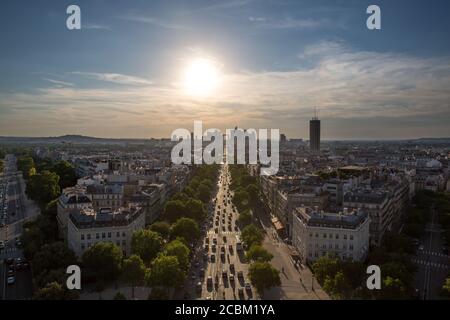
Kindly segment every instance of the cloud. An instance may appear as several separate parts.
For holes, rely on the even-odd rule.
[[[175,86],[165,87],[137,77],[113,74],[78,72],[78,74],[100,80],[125,84],[139,84],[113,88],[94,88],[58,87],[42,88],[32,92],[0,92],[0,134],[35,132],[35,135],[50,135],[77,132],[99,136],[126,137],[168,136],[176,128],[190,128],[194,120],[204,120],[204,127],[214,127],[222,130],[236,126],[252,128],[278,128],[292,137],[308,136],[307,124],[313,113],[313,108],[318,106],[325,138],[406,138],[422,136],[450,136],[450,57],[432,58],[417,57],[399,53],[359,51],[339,41],[323,41],[307,47],[299,55],[299,68],[288,71],[240,72],[224,75],[222,85],[215,95],[204,99],[194,99]]]
[[[309,18],[305,19],[296,19],[288,17],[283,19],[278,20],[274,19],[269,19],[258,17],[259,18],[249,17],[249,21],[254,22],[255,27],[265,29],[301,29],[322,27],[328,25],[329,21],[325,19],[313,19]]]
[[[104,73],[84,72],[76,71],[70,73],[73,74],[83,76],[102,81],[110,82],[118,84],[129,85],[151,85],[152,83],[150,80],[138,77],[120,74],[114,73]]]
[[[75,85],[73,83],[57,80],[52,79],[48,78],[43,78],[43,80],[50,82],[60,87],[66,87],[68,86],[71,87]]]
[[[106,25],[96,24],[87,23],[82,25],[82,29],[86,29],[101,30],[111,30],[111,27]]]
[[[118,18],[123,20],[140,23],[148,24],[162,28],[169,29],[176,29],[174,30],[186,29],[186,27],[175,23],[158,18],[139,15],[133,14],[126,14],[128,15],[119,16]]]

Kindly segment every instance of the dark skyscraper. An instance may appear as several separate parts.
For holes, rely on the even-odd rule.
[[[310,150],[314,152],[319,152],[320,150],[320,121],[317,116],[317,112],[315,109],[315,114],[312,120],[310,120]]]

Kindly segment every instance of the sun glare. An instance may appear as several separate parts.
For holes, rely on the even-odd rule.
[[[217,65],[213,61],[206,59],[200,58],[191,62],[185,70],[182,80],[183,86],[187,93],[196,96],[202,96],[202,97],[211,95],[217,87],[220,81],[220,71]]]

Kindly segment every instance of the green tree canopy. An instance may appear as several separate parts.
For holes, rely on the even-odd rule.
[[[164,249],[164,255],[169,256],[175,256],[177,259],[180,265],[183,270],[187,270],[189,266],[189,256],[190,250],[181,240],[177,239],[175,239],[167,244]]]
[[[122,268],[122,277],[125,281],[131,285],[132,289],[132,298],[134,298],[134,290],[135,286],[143,281],[146,273],[146,268],[143,261],[139,256],[135,255],[131,255],[131,256],[123,261]]]
[[[262,230],[255,225],[254,224],[250,224],[245,227],[242,231],[241,236],[242,234],[242,239],[246,245],[250,247],[255,244],[261,244],[264,238],[264,234],[263,234]]]
[[[131,245],[132,253],[137,255],[148,265],[157,255],[161,251],[163,244],[163,240],[160,234],[156,232],[147,229],[143,229],[134,232],[132,239]]]
[[[152,286],[162,286],[166,288],[177,287],[181,285],[185,281],[186,273],[182,269],[179,263],[177,258],[175,256],[171,256],[159,255],[153,262],[150,271],[147,275],[147,279],[148,283]]]
[[[262,295],[265,289],[269,289],[276,286],[280,286],[281,282],[279,274],[279,271],[272,266],[267,262],[256,262],[251,264],[249,270],[249,274],[250,280],[252,284],[257,290],[260,295]]]
[[[187,212],[184,202],[183,202],[179,200],[171,200],[166,203],[164,211],[164,219],[165,219],[171,223],[175,221],[180,217],[185,216]]]
[[[170,224],[164,221],[157,221],[150,225],[149,228],[152,231],[156,232],[160,234],[162,238],[167,239],[169,235],[170,231]]]
[[[60,178],[59,183],[60,188],[62,189],[76,185],[77,181],[77,176],[75,170],[75,169],[69,162],[62,160],[64,161],[59,161],[54,164],[50,170],[57,174]]]
[[[114,280],[120,275],[122,256],[123,256],[122,249],[116,245],[112,243],[106,242],[98,242],[91,247],[83,253],[82,260],[84,267],[88,268],[100,281]]]
[[[246,253],[246,256],[248,260],[254,261],[269,262],[273,257],[273,255],[261,246],[254,243]]]
[[[66,268],[70,265],[76,264],[77,259],[73,251],[68,248],[63,242],[53,242],[55,243],[47,244],[43,245],[39,251],[34,255],[33,260],[33,272],[36,276],[43,272],[47,272],[53,269]]]
[[[37,290],[35,293],[33,298],[36,300],[72,300],[78,298],[77,292],[73,290],[69,290],[60,284],[56,282],[52,282],[43,288]]]
[[[195,240],[199,238],[200,234],[200,230],[198,225],[196,221],[190,218],[180,218],[172,225],[171,230],[171,238],[174,239],[178,237],[181,237],[185,239],[188,243],[192,243]]]

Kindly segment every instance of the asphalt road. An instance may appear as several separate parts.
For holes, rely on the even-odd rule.
[[[413,258],[413,262],[417,265],[418,269],[416,275],[416,287],[419,291],[419,298],[425,300],[430,300],[439,299],[439,293],[443,283],[450,271],[450,257],[442,252],[443,243],[441,239],[441,232],[442,230],[439,225],[435,223],[437,214],[433,206],[430,210],[432,217],[431,221],[427,224],[425,234],[415,258]]]
[[[204,226],[205,233],[203,239],[195,250],[195,254],[188,278],[184,286],[184,291],[178,293],[177,298],[194,299],[232,300],[235,299],[255,299],[255,290],[251,287],[245,290],[245,283],[249,283],[248,272],[249,265],[246,263],[243,251],[237,250],[237,243],[240,238],[240,231],[236,224],[239,214],[235,207],[231,204],[232,192],[229,188],[231,180],[228,165],[223,165],[221,169],[218,184],[218,191]],[[242,272],[243,277],[238,277],[239,272]],[[210,276],[210,282],[207,281]],[[241,295],[239,293],[241,287]]]
[[[7,225],[0,229],[0,238],[5,244],[5,248],[0,251],[0,295],[1,299],[15,300],[20,299],[27,299],[31,298],[32,292],[32,280],[30,270],[16,270],[14,275],[15,279],[15,283],[11,284],[7,284],[7,273],[8,267],[5,262],[7,258],[24,258],[21,249],[17,246],[16,239],[20,237],[23,229],[22,227],[24,219],[35,213],[34,207],[30,209],[24,193],[25,185],[21,174],[17,170],[15,157],[9,154],[5,159],[5,169],[3,173],[2,180],[7,182],[6,192],[3,196],[4,200],[7,193],[8,199],[6,202],[7,209],[6,216],[2,221]]]

